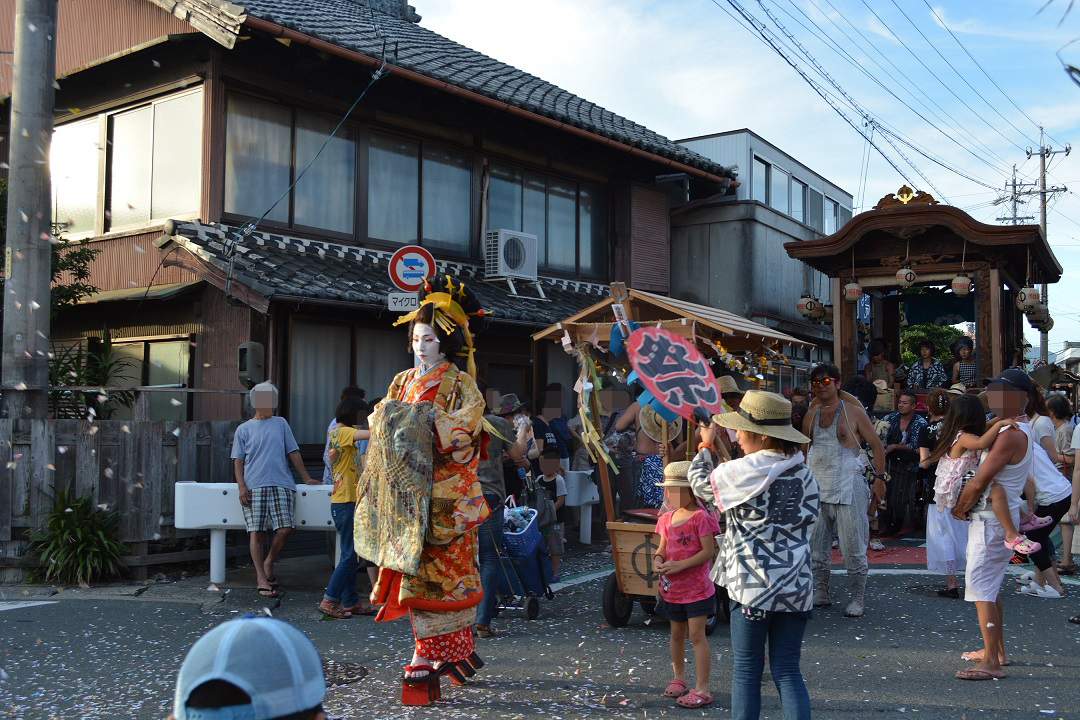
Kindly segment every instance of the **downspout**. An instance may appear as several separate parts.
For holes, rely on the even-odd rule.
[[[733,179],[720,176],[599,135],[591,132],[450,84],[398,66],[389,66],[390,74],[476,102],[604,145],[667,167],[717,184],[734,183]],[[342,47],[247,14],[244,24],[256,30],[308,46],[321,51],[372,67],[381,66],[381,60]]]

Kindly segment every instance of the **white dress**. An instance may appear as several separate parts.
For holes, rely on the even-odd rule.
[[[946,456],[939,459],[935,489],[936,506],[926,513],[926,550],[928,571],[952,576],[965,569],[968,531],[968,523],[954,518],[950,512],[959,492],[959,479],[969,470],[977,467],[978,461],[975,451],[966,451],[959,459]]]

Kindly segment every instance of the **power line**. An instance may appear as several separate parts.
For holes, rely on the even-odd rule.
[[[1029,137],[1006,117],[977,90],[970,83],[941,52],[939,48],[932,42],[927,37],[895,0],[891,0],[893,5],[934,51],[969,89],[993,111],[1029,142],[1032,142]]]
[[[923,0],[923,2],[937,20],[941,27],[945,29],[983,74],[1014,107],[1034,126],[1038,127],[1040,124],[1033,120],[1001,87],[985,69],[947,25],[934,8],[929,4],[928,0]],[[1051,137],[1050,139],[1060,144],[1057,140]]]

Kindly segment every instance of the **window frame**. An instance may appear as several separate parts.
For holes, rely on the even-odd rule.
[[[158,105],[184,96],[200,94],[204,97],[205,89],[201,83],[175,92],[166,92],[142,98],[128,104],[120,104],[87,116],[75,116],[55,124],[53,134],[57,129],[83,124],[95,124],[97,128],[98,143],[94,217],[92,229],[73,233],[61,229],[59,234],[70,240],[80,240],[116,234],[132,234],[141,230],[148,230],[160,227],[169,219],[183,220],[198,219],[201,214],[201,206],[190,212],[157,219],[152,217],[153,187],[154,114]],[[146,107],[154,108],[151,114],[150,131],[150,181],[147,189],[149,218],[144,221],[115,226],[105,217],[111,203],[113,174],[112,159],[113,155],[112,130],[113,117],[131,113]],[[205,186],[206,168],[202,161],[202,150],[207,141],[206,132],[205,113],[200,113],[200,155],[198,179],[201,194]],[[51,219],[55,223],[55,183],[50,187]]]

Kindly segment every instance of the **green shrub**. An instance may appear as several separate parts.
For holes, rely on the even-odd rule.
[[[34,574],[36,580],[66,584],[87,584],[92,580],[119,576],[125,565],[123,558],[127,548],[115,538],[119,514],[114,511],[104,511],[94,505],[91,494],[77,496],[69,490],[57,490],[53,498],[53,508],[43,526],[32,531],[30,550],[39,554],[38,564]]]

